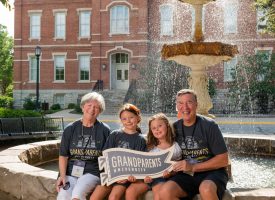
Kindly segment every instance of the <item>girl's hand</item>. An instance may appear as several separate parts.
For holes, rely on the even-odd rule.
[[[192,172],[193,165],[189,163],[189,162],[185,160],[183,160],[176,162],[173,166],[173,171],[177,172],[181,171],[186,172]]]
[[[129,180],[125,179],[123,180],[117,181],[117,183],[122,184],[128,183],[126,182]]]
[[[171,175],[169,171],[165,170],[163,173],[163,178],[169,178]]]
[[[151,177],[147,176],[144,178],[144,183],[148,183],[147,184],[152,182],[153,180]]]
[[[63,187],[64,186],[66,182],[66,178],[64,177],[60,177],[62,176],[58,177],[57,181],[56,182],[56,191],[59,192],[61,187]]]
[[[135,182],[136,182],[136,178],[135,177],[131,175],[131,176],[128,177],[128,181],[132,183]]]

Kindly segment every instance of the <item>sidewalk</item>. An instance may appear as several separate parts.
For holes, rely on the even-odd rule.
[[[238,125],[248,124],[255,125],[259,124],[266,125],[275,125],[275,118],[272,114],[270,117],[266,115],[262,116],[246,116],[242,117],[236,116],[217,116],[214,120],[219,124],[234,124]],[[82,117],[82,114],[78,114],[70,113],[74,110],[67,109],[52,114],[48,114],[47,116],[52,117],[63,117],[64,121],[67,122],[71,122]],[[98,119],[104,122],[119,122],[119,118],[118,115],[114,114],[105,114],[103,113],[99,115]],[[147,123],[148,119],[154,114],[142,114],[142,121]],[[176,116],[174,116],[168,115],[171,122],[175,121],[177,120]]]

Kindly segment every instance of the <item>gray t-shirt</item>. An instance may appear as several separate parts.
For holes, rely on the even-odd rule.
[[[221,154],[227,152],[227,148],[224,139],[220,130],[217,124],[211,119],[198,115],[197,114],[196,123],[189,127],[183,126],[183,121],[182,119],[175,122],[174,125],[176,136],[176,140],[181,148],[182,152],[183,159],[188,159],[192,162],[203,162],[210,159],[216,155]]]
[[[120,129],[112,131],[105,144],[104,149],[115,148],[123,148],[140,151],[146,151],[146,141],[144,137],[138,132],[134,134],[128,134],[123,131],[124,130],[122,130]]]
[[[84,173],[90,173],[96,176],[99,176],[98,157],[102,155],[102,151],[105,143],[110,133],[110,129],[109,126],[97,120],[93,127],[88,127],[82,126],[81,120],[77,120],[66,127],[62,136],[60,148],[60,155],[63,156],[68,157],[68,164],[66,172],[66,175],[71,175],[73,165],[75,160],[80,160],[85,161],[85,166]]]

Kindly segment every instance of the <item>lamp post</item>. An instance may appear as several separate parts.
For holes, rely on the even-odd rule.
[[[35,54],[37,62],[37,66],[36,77],[36,111],[40,110],[39,109],[39,60],[41,53],[41,47],[37,46],[35,49]]]

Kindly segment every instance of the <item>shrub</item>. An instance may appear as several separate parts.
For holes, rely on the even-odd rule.
[[[32,98],[28,98],[24,99],[23,109],[24,108],[26,110],[35,110],[36,108],[36,101],[31,99]],[[40,101],[39,103],[39,108],[40,106]]]
[[[73,109],[77,106],[73,103],[69,103],[68,105],[68,109]]]
[[[52,110],[60,110],[61,108],[60,104],[54,104],[49,108]]]
[[[0,96],[0,107],[5,108],[12,108],[13,104],[13,98],[12,97],[4,96]]]
[[[4,108],[0,108],[0,118],[8,118],[25,117],[37,117],[41,116],[41,113],[33,111],[27,110],[20,110]]]

